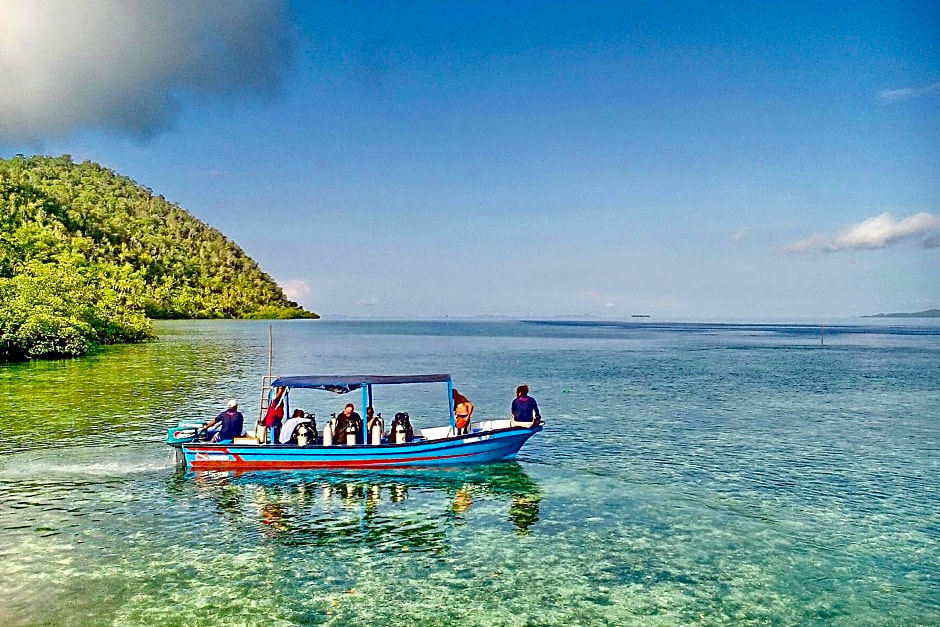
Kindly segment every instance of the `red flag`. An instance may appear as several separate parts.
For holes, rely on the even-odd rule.
[[[267,427],[272,427],[278,422],[283,420],[286,391],[286,387],[279,387],[269,393],[269,404],[266,415],[264,419],[264,425]]]

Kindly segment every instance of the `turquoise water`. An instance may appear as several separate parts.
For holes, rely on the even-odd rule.
[[[914,322],[827,324],[823,347],[818,327],[792,325],[320,320],[275,323],[275,372],[283,374],[362,372],[389,374],[449,372],[482,416],[505,417],[516,385],[528,383],[548,425],[522,449],[517,462],[460,470],[334,473],[179,474],[162,442],[166,428],[183,418],[211,418],[236,396],[250,421],[256,411],[260,377],[267,369],[267,322],[176,322],[159,324],[160,342],[113,348],[88,359],[0,366],[0,624],[498,625],[937,624],[940,620],[940,486],[937,456],[940,432],[940,326]],[[430,408],[440,390],[417,387],[376,400],[386,417],[406,408],[418,422],[439,420]],[[340,409],[346,397],[312,396],[294,401],[322,417]]]

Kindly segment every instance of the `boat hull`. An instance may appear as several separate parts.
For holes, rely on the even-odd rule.
[[[339,446],[250,445],[187,443],[180,446],[186,465],[192,470],[279,470],[329,468],[386,468],[416,466],[449,466],[484,463],[512,459],[530,437],[541,430],[540,426],[529,428],[515,427],[434,440],[424,440],[403,444]]]

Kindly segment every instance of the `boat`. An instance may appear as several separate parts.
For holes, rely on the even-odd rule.
[[[235,471],[316,469],[321,468],[345,469],[448,466],[485,463],[513,459],[529,438],[542,430],[544,422],[516,424],[510,419],[492,419],[472,422],[465,433],[457,434],[453,400],[453,382],[450,374],[428,374],[424,375],[317,375],[274,377],[267,375],[262,382],[262,400],[256,437],[241,437],[225,443],[208,443],[202,423],[183,421],[168,431],[166,443],[177,450],[177,460],[189,470]],[[368,433],[366,424],[357,425],[357,432],[336,433],[338,418],[335,414],[320,432],[316,427],[316,417],[310,413],[290,427],[289,440],[275,442],[271,430],[264,427],[264,415],[279,412],[281,416],[289,415],[291,391],[307,389],[343,394],[361,390],[361,407],[373,407],[373,391],[375,387],[412,384],[445,384],[447,390],[446,405],[442,404],[441,415],[450,414],[448,423],[413,431],[408,412],[399,412],[387,433],[384,424]],[[285,421],[283,431],[288,431],[289,421]]]

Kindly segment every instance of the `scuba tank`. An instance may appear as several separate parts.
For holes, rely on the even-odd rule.
[[[347,422],[345,433],[345,444],[350,446],[357,444],[357,435],[359,430],[356,425],[355,421],[351,420]]]
[[[297,428],[297,445],[302,447],[307,445],[309,440],[310,435],[312,432],[306,423],[301,423]]]
[[[398,444],[409,442],[413,439],[413,432],[410,427],[409,415],[405,412],[400,412],[396,414],[391,426],[388,442]]]
[[[380,445],[384,432],[384,421],[379,413],[376,417],[370,430],[369,435],[369,443],[373,445]]]
[[[333,430],[335,423],[335,414],[333,414],[331,418],[327,423],[324,428],[323,433],[323,446],[333,446]]]

